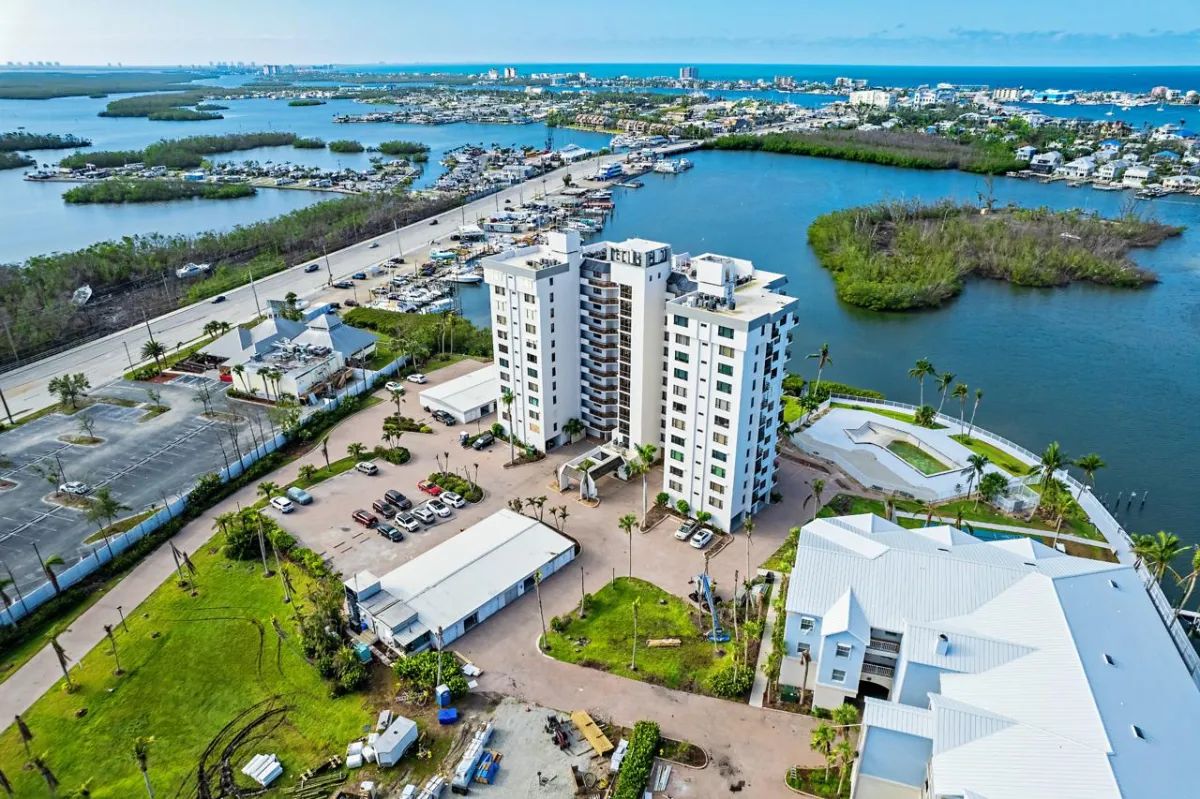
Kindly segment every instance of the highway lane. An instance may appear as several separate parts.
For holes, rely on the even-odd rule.
[[[83,371],[95,388],[119,377],[133,365],[141,364],[140,350],[153,331],[154,338],[169,347],[201,337],[206,322],[219,319],[233,325],[258,316],[269,298],[281,299],[290,291],[304,299],[325,289],[331,279],[336,281],[392,256],[410,253],[456,232],[458,225],[503,208],[506,200],[516,204],[546,190],[552,192],[563,187],[562,178],[569,173],[575,181],[595,173],[598,166],[620,160],[625,156],[611,155],[564,167],[435,217],[439,225],[433,226],[428,219],[328,254],[328,267],[324,257],[320,258],[321,270],[309,274],[302,271],[309,261],[226,293],[226,301],[217,305],[209,301],[181,308],[127,329],[1,374],[0,384],[12,414],[17,415],[49,406],[55,401],[46,387],[51,377]]]

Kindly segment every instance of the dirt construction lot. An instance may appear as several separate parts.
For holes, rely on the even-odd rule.
[[[482,454],[460,448],[457,440],[462,425],[447,428],[435,422],[433,435],[406,433],[402,441],[414,456],[404,467],[381,463],[377,477],[349,473],[313,488],[314,503],[287,516],[281,523],[305,545],[325,555],[345,577],[365,568],[379,576],[500,509],[513,497],[548,496],[544,521],[552,525],[549,506],[566,506],[569,516],[564,530],[583,544],[576,562],[544,583],[541,592],[547,620],[578,605],[581,587],[593,592],[613,576],[631,572],[679,596],[687,595],[689,580],[704,569],[704,554],[671,536],[677,525],[670,518],[646,533],[635,531],[630,542],[616,523],[626,512],[641,515],[641,484],[606,476],[598,481],[601,504],[593,509],[579,502],[575,490],[560,494],[551,486],[557,466],[591,447],[584,442],[550,453],[544,461],[504,469],[510,451],[501,441]],[[455,642],[455,648],[481,668],[480,689],[565,711],[582,709],[626,727],[645,717],[659,722],[665,735],[697,744],[707,750],[712,761],[706,769],[681,773],[672,786],[675,796],[718,796],[742,780],[749,795],[757,797],[790,796],[782,781],[788,766],[820,764],[807,745],[813,722],[810,718],[672,690],[553,660],[535,648],[541,628],[537,602],[527,595]],[[478,481],[485,491],[485,499],[395,544],[355,524],[349,516],[355,508],[366,508],[388,488],[400,490],[416,503],[423,498],[415,484],[436,470],[448,451],[451,469],[478,464]],[[740,532],[708,565],[718,586],[733,586],[735,571],[755,570],[782,543],[789,528],[804,523],[811,512],[802,508],[813,474],[785,459],[780,465],[778,490],[788,499],[758,515],[751,545]],[[362,412],[335,430],[329,448],[339,456],[350,441],[376,442],[383,417],[396,409],[388,402]],[[478,367],[463,362],[435,374],[441,381]],[[405,414],[420,413],[415,391],[409,394]],[[650,474],[650,497],[662,480],[661,467]]]

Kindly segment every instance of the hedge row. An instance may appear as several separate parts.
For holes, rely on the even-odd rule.
[[[649,778],[661,739],[659,726],[651,721],[640,721],[635,724],[625,758],[622,762],[612,799],[641,799]]]

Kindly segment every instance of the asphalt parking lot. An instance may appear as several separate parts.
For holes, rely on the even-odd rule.
[[[146,409],[96,403],[72,416],[53,414],[0,434],[0,450],[10,464],[0,471],[0,479],[15,483],[15,487],[0,492],[0,559],[11,569],[21,587],[31,587],[45,581],[31,543],[36,542],[44,558],[59,553],[69,564],[90,553],[97,544],[84,544],[84,539],[98,530],[81,512],[45,500],[55,487],[38,470],[61,472],[65,480],[80,481],[94,487],[109,486],[116,499],[131,509],[120,515],[132,515],[187,490],[200,475],[225,468],[226,456],[236,458],[227,424],[201,417],[202,406],[194,400],[199,384],[154,386],[171,410],[147,422],[139,422]],[[96,396],[109,396],[145,402],[147,398],[144,388],[124,382],[92,392]],[[104,442],[93,447],[61,442],[58,437],[80,435],[80,415],[94,420],[94,435]],[[244,422],[236,428],[243,452],[251,449],[249,424]],[[256,407],[236,403],[239,414],[259,413]],[[218,409],[227,407],[222,395],[213,402]]]

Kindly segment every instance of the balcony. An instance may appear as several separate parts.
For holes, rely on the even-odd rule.
[[[603,397],[597,396],[593,393],[585,390],[581,398],[597,407],[604,408],[617,405],[618,401],[616,397]]]
[[[868,662],[864,662],[862,668],[862,673],[872,675],[889,679],[893,679],[895,674],[895,668],[878,664]]]
[[[896,641],[874,637],[871,637],[868,648],[893,655],[898,655],[900,648],[900,643]]]
[[[614,411],[601,411],[595,410],[586,406],[582,406],[582,413],[586,416],[590,416],[602,420],[615,420],[618,418],[618,414]]]

